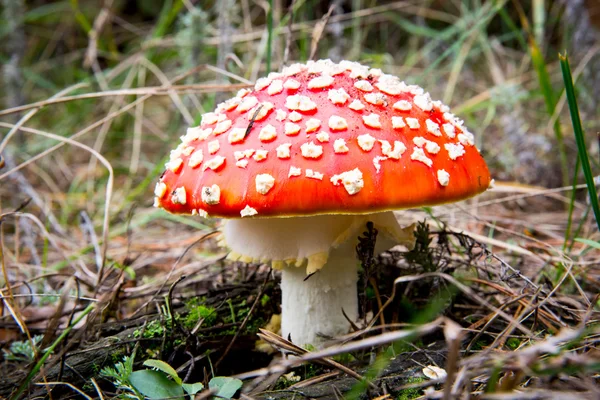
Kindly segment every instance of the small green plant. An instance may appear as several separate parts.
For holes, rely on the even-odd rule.
[[[143,396],[134,388],[133,388],[129,382],[129,378],[133,371],[134,356],[124,356],[122,361],[114,364],[114,367],[105,367],[100,371],[100,375],[113,383],[118,389],[122,391],[121,396],[128,399],[143,399]]]
[[[2,349],[5,359],[11,361],[21,361],[30,362],[34,360],[35,356],[36,350],[39,351],[38,346],[42,339],[44,335],[35,335],[31,341],[27,340],[21,341],[16,341],[11,344],[9,350]]]
[[[162,399],[166,398],[177,399],[193,398],[195,394],[204,389],[204,385],[200,382],[194,383],[184,383],[172,366],[162,360],[146,360],[143,365],[153,369],[148,369],[133,371],[133,357],[125,357],[122,362],[117,363],[114,367],[106,367],[101,371],[101,375],[111,381],[123,392],[122,396],[126,398],[141,399],[147,398],[154,399]],[[231,399],[242,386],[241,380],[228,377],[214,377],[209,382],[209,388],[216,392],[215,396],[227,399]]]
[[[405,259],[412,265],[420,266],[425,272],[429,272],[437,270],[437,263],[434,261],[433,250],[430,245],[432,240],[429,234],[429,230],[428,225],[424,222],[419,222],[416,227],[414,234],[415,234],[415,244],[414,248],[405,254]]]

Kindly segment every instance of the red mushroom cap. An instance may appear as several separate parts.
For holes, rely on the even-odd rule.
[[[214,113],[205,114],[199,127],[189,128],[178,148],[171,152],[171,158],[155,190],[156,205],[174,213],[188,213],[224,217],[312,215],[338,213],[364,213],[445,203],[468,198],[487,189],[491,179],[485,162],[474,145],[473,136],[442,102],[432,100],[420,87],[406,84],[395,77],[353,62],[335,64],[327,59],[303,64],[294,64],[257,81],[254,90],[242,90],[233,98],[219,105]]]

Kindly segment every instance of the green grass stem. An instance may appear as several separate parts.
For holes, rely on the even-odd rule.
[[[591,169],[585,141],[584,132],[582,126],[574,88],[570,66],[566,52],[564,55],[559,54],[560,63],[563,76],[569,109],[581,164],[588,190],[592,207],[599,230],[600,228],[600,206],[598,201],[598,197]]]
[[[267,16],[267,38],[266,61],[266,72],[267,74],[271,72],[272,53],[273,31],[273,0],[269,0],[269,8]]]

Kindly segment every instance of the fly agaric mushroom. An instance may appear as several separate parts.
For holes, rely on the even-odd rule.
[[[327,59],[303,64],[294,64],[258,80],[253,90],[240,90],[237,96],[218,105],[214,112],[203,115],[200,126],[189,128],[180,145],[173,151],[155,191],[155,205],[175,213],[227,218],[222,237],[231,250],[229,258],[246,262],[265,262],[282,271],[282,335],[300,345],[317,344],[322,340],[319,335],[332,336],[347,333],[350,325],[342,310],[351,321],[358,317],[356,244],[358,236],[370,220],[386,240],[377,240],[381,251],[398,243],[413,246],[412,230],[399,226],[391,210],[453,202],[473,196],[487,189],[490,183],[490,176],[485,162],[474,145],[473,136],[442,102],[435,101],[420,87],[406,84],[395,77],[356,63],[344,61],[336,65]]]

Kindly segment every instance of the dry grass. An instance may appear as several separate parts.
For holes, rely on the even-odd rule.
[[[592,245],[600,240],[582,187],[560,187],[560,165],[554,141],[554,121],[561,123],[573,174],[576,156],[561,98],[552,115],[547,115],[528,51],[518,43],[523,32],[504,23],[493,2],[400,1],[371,6],[359,0],[321,20],[331,9],[316,2],[276,3],[272,68],[279,68],[287,51],[290,60],[308,58],[312,42],[318,57],[326,57],[332,51],[373,64],[429,89],[434,98],[443,98],[471,127],[498,181],[496,189],[468,202],[399,214],[407,223],[426,220],[432,241],[418,258],[392,251],[381,256],[361,299],[369,313],[357,331],[318,351],[303,350],[265,330],[258,336],[294,357],[269,356],[254,350],[255,333],[277,310],[277,277],[265,266],[223,262],[227,251],[216,246],[217,221],[176,217],[152,208],[152,189],[175,139],[219,98],[244,87],[263,73],[266,42],[264,3],[242,2],[224,23],[234,30],[229,51],[217,27],[216,3],[199,10],[191,1],[173,1],[173,16],[137,9],[139,15],[129,16],[123,6],[105,2],[102,7],[55,1],[56,12],[41,7],[28,10],[26,58],[21,62],[27,103],[0,110],[0,157],[0,259],[2,268],[0,314],[0,397],[14,393],[28,373],[36,372],[25,393],[43,395],[52,387],[57,398],[78,393],[95,398],[116,397],[115,388],[99,376],[99,370],[133,353],[139,363],[147,358],[162,358],[191,380],[208,381],[212,375],[233,375],[244,380],[242,398],[309,396],[465,398],[498,399],[555,398],[598,398],[600,251]],[[552,82],[560,82],[554,56],[561,35],[562,9],[553,3],[544,7],[546,63]],[[201,297],[217,316],[202,316],[190,327],[181,322],[190,312],[190,299]],[[592,132],[599,126],[591,95],[581,85],[585,126]],[[28,359],[11,358],[11,342],[31,342],[42,334]],[[596,45],[576,63],[575,75],[583,74],[598,50]],[[446,373],[427,380],[422,369],[437,363]],[[95,308],[64,337],[60,337],[91,303]],[[49,345],[53,351],[37,372],[34,368]],[[153,320],[168,328],[150,337]],[[523,10],[529,18],[540,2],[535,0]],[[296,384],[283,375],[291,371],[304,380]],[[2,97],[8,105],[11,92],[7,85]],[[333,38],[336,29],[342,29],[342,40]],[[225,65],[216,69],[219,53]]]

